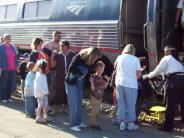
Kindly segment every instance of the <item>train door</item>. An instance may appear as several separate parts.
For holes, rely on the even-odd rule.
[[[178,0],[174,0],[170,1],[166,0],[148,0],[147,7],[147,21],[145,25],[144,26],[144,45],[145,49],[147,49],[149,57],[149,64],[150,70],[153,70],[163,55],[163,50],[165,45],[169,38],[168,37],[170,36],[174,29],[174,23],[175,17],[176,7]]]
[[[159,7],[160,9],[159,5],[160,6],[158,2],[160,0],[148,0],[147,7],[147,21],[145,25],[144,26],[144,46],[147,51],[148,51],[149,61],[149,67],[151,71],[155,66],[157,63],[157,50],[156,48],[158,36],[156,35],[158,30],[157,31],[158,25],[160,25],[160,23],[158,24],[157,22],[159,17],[155,15],[159,15],[157,14]]]
[[[178,9],[176,8],[179,1],[180,0],[174,0],[170,1],[166,0],[163,0],[162,6],[163,4],[162,17],[162,24],[161,29],[162,33],[161,38],[161,50],[163,50],[164,46],[168,44],[171,45],[176,48],[179,52],[183,52],[183,27],[182,29],[181,24],[176,28],[174,27],[176,11]]]
[[[143,26],[146,21],[146,14],[147,0],[123,0],[122,5],[122,9],[121,13],[122,17],[121,18],[123,25],[123,44],[124,46],[129,43],[131,43],[135,45],[136,49],[136,55],[139,56],[145,56],[146,52],[144,49],[143,44]]]

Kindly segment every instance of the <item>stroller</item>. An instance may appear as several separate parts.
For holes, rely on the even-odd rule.
[[[162,77],[156,77],[158,78],[150,79],[143,79],[141,78],[138,82],[138,95],[137,110],[138,120],[141,121],[147,121],[151,122],[162,123],[164,120],[164,115],[165,107],[162,106],[163,104],[164,91],[163,87],[165,82],[163,81]],[[143,75],[148,73],[149,72],[146,65],[146,58],[142,58],[144,57],[140,58],[140,61],[142,69],[142,73]]]

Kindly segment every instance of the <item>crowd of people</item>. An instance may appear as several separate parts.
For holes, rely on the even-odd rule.
[[[16,90],[16,72],[18,72],[21,77],[21,84],[22,98],[25,102],[25,112],[27,117],[36,118],[36,123],[46,123],[53,120],[49,115],[55,115],[58,111],[61,105],[63,105],[63,111],[69,114],[70,129],[76,132],[81,132],[82,128],[86,128],[87,126],[82,120],[82,111],[83,89],[86,76],[90,74],[89,80],[90,84],[91,103],[92,107],[91,112],[91,117],[89,120],[89,125],[92,129],[101,130],[100,124],[98,122],[97,117],[99,113],[104,91],[110,83],[113,88],[114,112],[113,110],[112,124],[118,124],[121,131],[128,130],[136,130],[139,128],[137,124],[137,111],[136,106],[138,95],[139,83],[147,78],[152,78],[161,74],[167,75],[165,88],[166,88],[167,105],[166,109],[165,122],[160,130],[171,132],[173,129],[174,111],[178,98],[181,110],[182,123],[184,123],[184,103],[182,100],[184,97],[184,88],[182,84],[184,80],[184,70],[176,49],[168,46],[165,49],[165,55],[161,60],[155,70],[148,74],[143,73],[143,72],[147,66],[140,64],[140,59],[135,56],[136,49],[133,44],[128,44],[114,62],[114,70],[111,77],[104,73],[106,67],[105,63],[101,60],[102,55],[101,51],[96,47],[83,48],[78,54],[70,49],[70,44],[67,40],[63,40],[60,42],[62,33],[58,31],[54,31],[52,35],[52,40],[48,42],[44,43],[41,38],[33,38],[31,45],[32,50],[30,54],[26,52],[23,56],[24,59],[19,66],[18,61],[18,52],[15,45],[11,44],[11,35],[5,33],[2,38],[2,44],[0,44],[0,98],[3,103],[12,102],[11,93]],[[91,67],[95,70],[91,72]]]

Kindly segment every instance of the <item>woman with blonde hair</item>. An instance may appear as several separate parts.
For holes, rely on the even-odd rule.
[[[136,49],[133,44],[130,44],[126,45],[122,52],[122,54],[128,54],[135,55]]]
[[[93,65],[97,59],[98,59],[101,57],[101,53],[98,48],[94,47],[90,47],[82,50],[74,57],[69,67],[68,72],[66,77],[65,86],[68,100],[69,108],[70,124],[71,128],[70,129],[74,131],[79,132],[81,131],[81,128],[85,128],[87,126],[83,123],[82,122],[81,116],[82,110],[82,97],[83,93],[82,91],[83,89],[84,77],[87,75],[89,66]]]
[[[128,44],[123,50],[122,54],[116,58],[116,74],[115,81],[117,93],[118,107],[118,117],[120,122],[121,122],[120,126],[120,130],[122,131],[126,129],[130,130],[134,130],[138,129],[138,125],[137,127],[134,123],[136,120],[136,115],[135,108],[137,97],[138,90],[138,86],[137,79],[139,79],[141,76],[141,70],[140,63],[138,58],[134,56],[136,48],[132,45],[134,44]]]

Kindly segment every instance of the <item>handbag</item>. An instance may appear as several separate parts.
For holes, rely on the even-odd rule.
[[[71,72],[72,73],[69,73],[67,74],[65,79],[66,81],[69,85],[73,85],[77,83],[78,78],[77,75]]]

